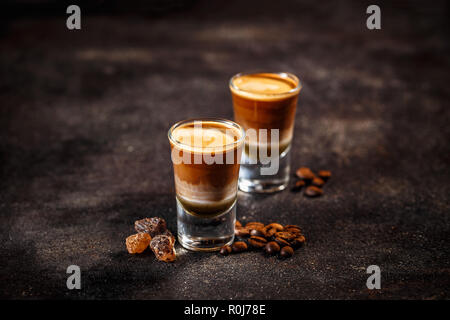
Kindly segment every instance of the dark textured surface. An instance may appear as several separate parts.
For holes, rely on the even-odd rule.
[[[70,32],[65,28],[65,15],[41,18],[37,15],[3,22],[0,46],[0,233],[0,298],[143,298],[206,299],[425,298],[430,299],[449,298],[450,277],[449,164],[450,114],[448,110],[449,94],[448,6],[443,2],[422,3],[403,1],[382,5],[382,31],[368,31],[365,26],[367,2],[336,2],[320,6],[315,2],[259,3],[257,8],[234,1],[214,5],[204,1],[173,13],[117,16],[83,16],[82,31]],[[226,81],[236,72],[255,69],[284,70],[298,74],[304,85],[299,101],[293,147],[293,165],[332,170],[334,176],[326,186],[324,196],[315,200],[287,191],[269,196],[238,195],[238,219],[301,225],[309,243],[289,260],[282,261],[251,252],[222,258],[216,254],[189,253],[178,247],[179,259],[174,265],[157,262],[150,252],[133,257],[126,252],[124,239],[133,232],[133,221],[144,217],[163,216],[172,230],[176,229],[174,190],[167,132],[170,125],[183,118],[207,116],[232,117],[231,100]],[[372,293],[365,287],[367,265],[378,264],[382,270],[382,290]],[[67,291],[65,268],[74,263],[82,269],[82,290]]]

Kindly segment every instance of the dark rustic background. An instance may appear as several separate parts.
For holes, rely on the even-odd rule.
[[[66,4],[59,1],[2,1],[0,43],[0,298],[277,299],[356,298],[449,299],[450,276],[449,219],[450,138],[449,85],[448,1],[406,1],[378,2],[382,11],[382,30],[370,31],[365,27],[367,2],[363,1],[135,1],[81,1],[82,31],[66,30]],[[232,118],[231,99],[226,82],[234,73],[255,69],[280,70],[297,73],[304,85],[300,95],[293,146],[293,165],[332,170],[334,175],[321,198],[311,200],[289,190],[269,196],[239,194],[238,218],[243,221],[257,220],[267,223],[273,221],[302,226],[309,243],[290,260],[282,261],[252,252],[222,258],[216,254],[190,253],[178,247],[179,260],[172,264],[158,263],[149,252],[134,257],[126,252],[124,239],[133,232],[133,220],[157,215],[166,218],[171,229],[176,230],[174,189],[167,134],[168,126],[184,118],[210,116]],[[366,266],[378,264],[382,271],[382,290],[366,290]],[[66,289],[66,268],[73,263],[82,269],[82,291]]]

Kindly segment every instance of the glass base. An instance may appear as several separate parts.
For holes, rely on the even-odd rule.
[[[287,181],[283,180],[273,180],[269,181],[252,179],[246,179],[244,178],[239,180],[239,190],[250,193],[271,193],[281,191],[285,189],[288,185],[289,179]]]
[[[212,216],[201,216],[187,211],[177,199],[177,216],[178,240],[183,247],[189,250],[196,251],[218,251],[222,246],[231,244],[234,239],[234,227],[236,219],[236,202],[225,212]]]
[[[266,165],[259,164],[248,164],[249,160],[243,153],[240,167],[239,180],[239,189],[244,192],[263,193],[271,193],[283,190],[288,186],[290,175],[290,146],[286,151],[281,154],[279,158],[279,168],[277,173],[273,175],[261,175],[261,168],[266,167],[270,167],[270,164]]]

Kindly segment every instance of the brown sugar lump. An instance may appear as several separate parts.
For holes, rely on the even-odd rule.
[[[151,250],[153,251],[157,259],[164,262],[171,262],[175,261],[176,257],[176,251],[175,253],[174,242],[175,244],[174,238],[169,235],[157,235],[151,240],[150,245]]]
[[[154,217],[150,218],[146,218],[139,220],[135,221],[135,230],[140,233],[148,233],[151,237],[155,237],[156,235],[163,234],[166,230],[167,229],[166,222],[163,218],[157,217]]]
[[[127,249],[130,254],[141,253],[148,247],[152,239],[150,235],[146,233],[139,233],[130,236],[126,238],[126,245]]]

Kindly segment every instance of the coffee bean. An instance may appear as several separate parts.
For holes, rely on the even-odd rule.
[[[289,232],[277,232],[273,235],[276,237],[280,238],[289,242],[296,238],[296,234]]]
[[[276,223],[273,223],[266,225],[262,230],[265,235],[265,238],[271,238],[275,233],[280,231],[283,230],[284,227],[280,224]]]
[[[285,226],[284,227],[284,231],[289,232],[295,234],[301,234],[301,230],[299,226],[295,225],[287,225]]]
[[[220,254],[224,256],[227,256],[230,252],[231,254],[232,248],[228,245],[223,246],[220,250]]]
[[[248,237],[250,234],[250,230],[245,227],[235,227],[235,235],[239,237]]]
[[[289,242],[281,238],[278,237],[273,240],[278,243],[281,246],[279,247],[289,246],[290,244]]]
[[[331,178],[331,171],[325,170],[321,170],[319,171],[318,172],[318,176],[323,179],[326,180],[330,178]]]
[[[272,241],[270,242],[268,242],[265,247],[265,252],[269,255],[273,255],[279,252],[280,251],[280,247],[277,242]]]
[[[276,223],[272,223],[268,225],[267,224],[266,228],[272,228],[276,230],[277,231],[281,231],[285,228],[280,224]]]
[[[295,184],[294,189],[293,187],[293,191],[300,191],[306,184],[304,180],[298,180]]]
[[[264,227],[264,224],[259,222],[250,222],[246,224],[245,227],[249,229],[253,229],[262,228]]]
[[[267,244],[267,240],[265,238],[256,236],[253,236],[248,239],[248,243],[251,244],[249,245],[255,248],[262,248]]]
[[[285,225],[284,228],[287,229],[291,229],[291,228],[295,229],[299,229],[300,231],[300,227],[297,225]]]
[[[236,227],[242,227],[242,224],[237,220],[236,219],[235,226]]]
[[[297,177],[301,179],[308,180],[312,180],[315,176],[314,174],[309,168],[305,167],[300,167],[296,172]]]
[[[301,235],[301,232],[297,229],[287,229],[289,230],[285,230],[285,232],[288,232],[294,235],[294,237],[297,237]]]
[[[250,231],[250,235],[252,236],[263,237],[264,239],[265,235],[265,234],[262,229],[253,229]]]
[[[242,252],[247,250],[248,248],[246,243],[242,241],[237,241],[239,242],[234,242],[232,245],[232,250],[235,254],[236,253]]]
[[[265,238],[269,238],[273,236],[277,231],[275,228],[272,228],[267,226],[263,228],[263,233],[265,234]]]
[[[287,258],[291,257],[294,253],[293,248],[289,246],[286,246],[282,248],[280,252],[280,256],[283,258]]]
[[[306,241],[305,237],[302,235],[300,235],[294,239],[290,242],[292,247],[297,248],[303,246]]]
[[[322,189],[315,186],[308,186],[305,191],[305,195],[309,197],[317,197],[323,194],[323,190]]]
[[[319,187],[322,187],[325,183],[326,182],[322,179],[318,177],[316,177],[312,180],[311,184],[312,182],[312,185]]]

